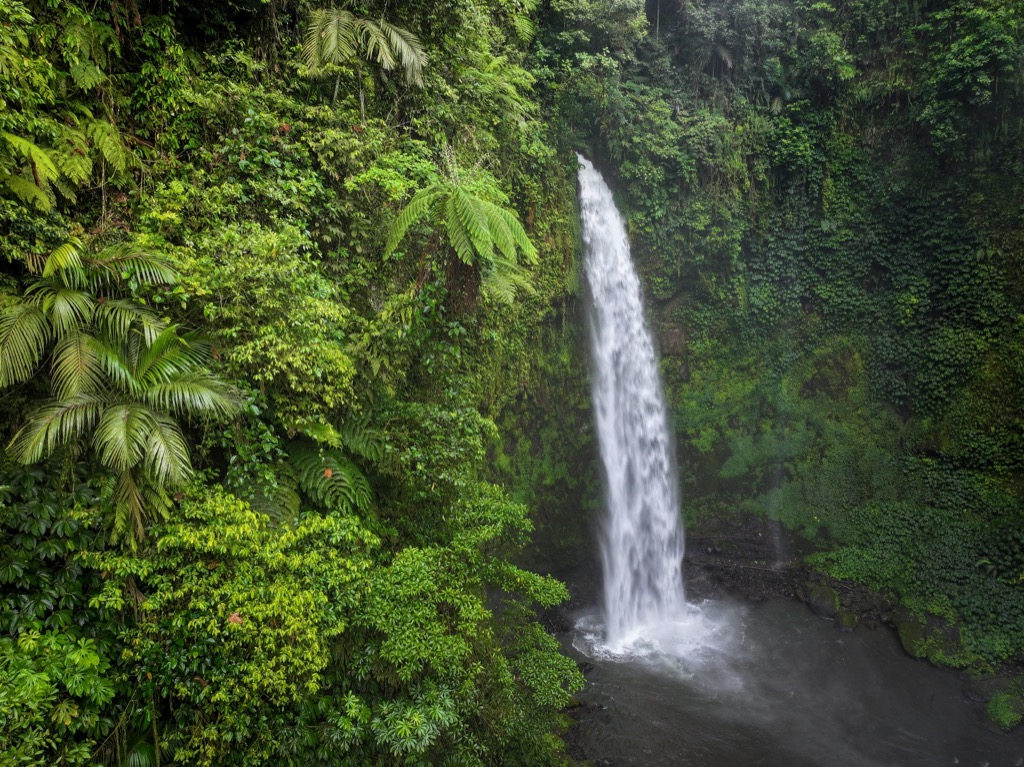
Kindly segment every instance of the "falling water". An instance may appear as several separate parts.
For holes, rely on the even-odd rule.
[[[580,197],[586,273],[591,298],[590,325],[593,362],[592,393],[601,455],[605,471],[607,512],[601,542],[604,589],[606,640],[610,647],[623,642],[646,626],[659,624],[683,613],[685,605],[681,570],[683,542],[675,467],[652,341],[644,321],[641,287],[632,263],[625,227],[606,183],[590,162],[580,156]]]

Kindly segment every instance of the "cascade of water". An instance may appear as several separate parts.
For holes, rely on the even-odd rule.
[[[607,643],[614,646],[640,629],[679,615],[686,605],[680,568],[683,551],[683,534],[680,520],[676,472],[652,341],[644,321],[641,287],[631,260],[625,226],[606,183],[590,162],[580,156],[579,186],[586,275],[591,299],[590,326],[593,363],[592,392],[601,457],[605,469],[607,510],[601,539]]]

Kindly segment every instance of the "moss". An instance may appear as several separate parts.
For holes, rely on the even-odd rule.
[[[993,695],[988,704],[987,709],[988,716],[1005,731],[1010,731],[1024,720],[1024,699],[1021,695],[1010,692],[1001,692]]]

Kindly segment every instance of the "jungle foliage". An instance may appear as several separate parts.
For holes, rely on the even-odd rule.
[[[199,2],[0,0],[0,765],[561,765],[560,715],[583,679],[537,618],[567,596],[560,582],[515,565],[535,525],[550,543],[539,555],[551,568],[581,555],[595,486],[579,318],[574,149],[588,151],[613,177],[652,300],[691,517],[745,509],[774,516],[824,542],[815,563],[838,577],[857,579],[962,626],[966,662],[996,663],[1023,655],[1024,281],[1021,256],[1022,4],[1000,0],[811,2],[807,0],[357,0],[324,6],[304,0]]]
[[[1016,2],[806,2],[802,0],[649,0],[645,4],[594,0],[583,24],[576,3],[551,2],[537,53],[557,112],[556,126],[577,145],[588,145],[615,178],[662,342],[663,366],[684,467],[684,509],[694,518],[743,510],[771,516],[819,541],[814,565],[889,592],[921,614],[935,614],[960,626],[965,650],[950,662],[983,665],[1024,658],[1024,487],[1021,483],[1024,455],[1024,302],[1020,212],[1024,127],[1024,5]],[[625,36],[637,16],[646,35]]]
[[[515,414],[543,373],[528,351],[564,341],[551,323],[574,302],[573,163],[553,149],[527,66],[537,4],[486,2],[350,3],[331,8],[305,3],[0,2],[0,606],[0,765],[563,764],[560,714],[583,679],[538,621],[538,612],[567,598],[561,583],[512,564],[532,530],[527,508],[501,483],[513,476],[504,446],[526,438]]]

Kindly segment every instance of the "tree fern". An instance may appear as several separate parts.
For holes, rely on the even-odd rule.
[[[371,426],[366,416],[349,416],[338,429],[330,424],[318,421],[307,421],[296,425],[296,430],[317,442],[333,448],[347,450],[371,461],[378,461],[382,454],[382,435],[379,430]]]
[[[522,291],[531,294],[535,292],[531,279],[530,273],[519,264],[502,258],[496,258],[489,268],[483,271],[481,289],[484,295],[501,303],[512,304],[518,291]]]
[[[536,263],[537,251],[515,213],[494,202],[460,179],[454,167],[445,178],[417,192],[396,219],[386,243],[383,255],[386,259],[392,254],[413,224],[427,216],[434,227],[441,228],[457,259],[468,266],[478,268],[484,277],[493,276],[488,294],[506,303],[514,300],[515,291],[528,286],[527,273],[518,262]],[[492,196],[502,198],[501,194],[494,188]]]
[[[293,525],[297,520],[303,503],[299,493],[299,483],[297,473],[288,461],[278,461],[270,466],[271,477],[261,476],[253,476],[246,498],[254,510],[267,516],[277,525],[281,527]]]
[[[5,132],[0,132],[0,136],[22,156],[30,162],[36,185],[44,189],[53,179],[59,175],[59,171],[49,153],[28,139]]]
[[[383,256],[386,260],[393,252],[410,227],[419,221],[431,208],[435,200],[444,193],[434,185],[418,191],[402,211],[396,220],[391,230],[384,251]]]
[[[365,416],[351,416],[344,421],[339,429],[343,446],[348,450],[370,461],[376,462],[380,460],[383,454],[383,436],[381,432],[370,424],[369,418]]]
[[[63,125],[54,155],[54,160],[61,174],[74,184],[79,186],[84,185],[90,181],[93,174],[94,164],[90,154],[90,147],[88,139],[84,133],[69,125]],[[61,190],[63,195],[68,196],[66,190]]]
[[[52,183],[59,175],[59,170],[48,152],[28,139],[5,132],[0,132],[0,136],[19,155],[28,162],[28,170],[32,177],[31,182],[19,173],[9,173],[1,179],[6,187],[25,202],[35,204],[40,210],[48,210],[53,206]]]

